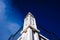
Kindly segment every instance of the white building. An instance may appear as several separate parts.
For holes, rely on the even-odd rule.
[[[37,29],[36,21],[33,15],[29,12],[26,16],[24,20],[23,30],[21,32],[21,36],[16,40],[49,40],[49,39],[38,33],[40,33],[40,30]]]

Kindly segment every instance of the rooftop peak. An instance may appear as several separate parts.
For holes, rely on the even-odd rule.
[[[30,12],[28,12],[28,15],[32,15],[32,13]]]
[[[31,12],[28,12],[28,16],[29,15],[33,16]]]
[[[33,17],[34,17],[31,12],[27,12],[29,13],[25,16],[27,17],[29,15]]]

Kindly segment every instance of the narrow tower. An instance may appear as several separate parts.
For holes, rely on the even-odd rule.
[[[37,29],[36,21],[34,17],[31,13],[30,11],[26,16],[24,20],[23,30],[21,32],[21,36],[16,40],[40,40],[39,34],[37,33],[41,32]]]

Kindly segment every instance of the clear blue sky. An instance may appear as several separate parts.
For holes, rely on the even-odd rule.
[[[24,0],[26,1],[18,0],[0,0],[0,40],[8,40],[8,39],[10,35],[15,33],[22,25],[23,24],[23,20],[25,16],[29,11],[35,16],[37,23],[38,24],[41,26],[42,26],[48,30],[48,31],[53,32],[59,37],[60,37],[60,2],[57,0],[39,0],[41,1],[37,0]],[[39,26],[38,28],[40,28]]]
[[[8,3],[9,0],[8,1],[6,0],[0,0],[0,40],[8,40],[8,38],[9,38],[11,34],[13,34],[21,27],[22,23],[21,19],[20,21],[19,19],[23,18],[22,17],[20,12],[18,12],[11,7],[10,6]],[[19,14],[19,15],[18,16],[18,14]]]

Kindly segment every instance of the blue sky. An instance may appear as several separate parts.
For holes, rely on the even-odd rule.
[[[27,1],[19,0],[0,0],[0,40],[9,40],[7,39],[11,36],[10,35],[15,33],[23,24],[23,20],[26,15],[29,11],[35,16],[37,23],[38,24],[41,26],[42,26],[48,30],[48,31],[53,32],[59,37],[60,37],[60,30],[59,32],[60,28],[60,2],[57,0],[39,0],[41,1],[37,0],[25,0]],[[38,27],[39,29],[40,31],[40,27]],[[43,32],[43,34],[44,34],[44,33]]]
[[[15,10],[13,9],[8,5],[7,0],[0,0],[0,40],[8,40],[8,38],[9,38],[11,34],[13,34],[20,28],[22,24],[20,20],[18,20],[18,17],[17,12],[18,14],[17,10],[15,13]],[[15,15],[16,14],[16,17]],[[21,15],[20,14],[20,16],[21,16]],[[20,18],[20,17],[19,16],[19,18]]]

